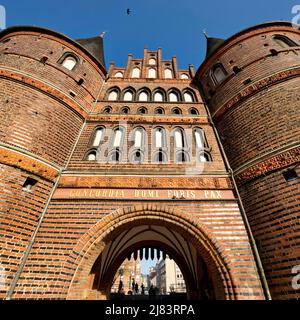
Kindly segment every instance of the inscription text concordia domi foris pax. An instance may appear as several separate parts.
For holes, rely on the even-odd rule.
[[[180,190],[158,189],[91,189],[58,189],[55,194],[53,198],[91,198],[114,199],[181,199],[195,200],[216,199],[233,199],[233,195],[231,191],[227,190],[222,191],[214,190]]]

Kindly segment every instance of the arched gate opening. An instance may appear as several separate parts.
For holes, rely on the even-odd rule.
[[[223,259],[219,251],[218,245],[209,238],[204,228],[195,221],[178,212],[172,212],[139,210],[134,209],[126,212],[119,211],[111,215],[106,221],[102,221],[90,231],[75,249],[78,253],[78,266],[68,293],[68,299],[110,299],[114,277],[123,261],[132,253],[144,247],[158,247],[172,257],[182,272],[186,285],[187,299],[192,300],[227,299],[234,299],[231,280]]]

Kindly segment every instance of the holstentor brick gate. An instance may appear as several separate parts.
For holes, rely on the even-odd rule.
[[[128,254],[142,247],[153,246],[161,248],[171,255],[182,270],[190,299],[284,299],[299,298],[299,292],[292,287],[292,267],[300,263],[299,215],[299,91],[300,32],[285,22],[274,22],[252,27],[226,40],[208,38],[207,57],[195,74],[192,64],[186,71],[178,68],[175,55],[171,60],[163,60],[161,49],[154,51],[145,50],[141,60],[129,55],[126,68],[116,68],[112,62],[106,72],[103,56],[102,37],[74,40],[50,30],[29,26],[8,28],[1,33],[0,60],[1,100],[0,115],[0,219],[1,226],[0,299],[108,299],[115,272]]]

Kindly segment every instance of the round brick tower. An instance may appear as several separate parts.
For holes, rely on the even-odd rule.
[[[300,264],[299,220],[300,216],[299,180],[300,170],[299,166],[300,154],[300,114],[299,110],[300,88],[300,59],[300,31],[287,22],[270,22],[244,30],[225,41],[209,38],[207,56],[196,75],[196,80],[209,109],[234,175],[257,245],[263,264],[271,294],[273,299],[291,299],[300,297],[300,293],[292,287],[293,276],[292,268]]]
[[[50,199],[60,175],[66,167],[83,126],[88,112],[93,108],[106,75],[103,58],[102,37],[74,41],[63,35],[43,28],[22,26],[9,28],[0,33],[0,184],[1,188],[0,199],[0,224],[3,231],[0,246],[1,250],[0,269],[0,298],[9,297],[22,269],[22,263],[26,258]],[[21,296],[22,292],[15,291],[15,297]]]

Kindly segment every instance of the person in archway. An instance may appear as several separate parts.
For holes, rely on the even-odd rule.
[[[138,294],[139,288],[137,281],[135,284],[135,293]]]
[[[134,279],[132,279],[132,283],[131,288],[133,293],[135,290],[135,283]]]
[[[145,293],[144,288],[145,288],[143,283],[142,282],[141,289],[141,294],[144,295]]]
[[[120,280],[118,290],[118,291],[120,294],[123,288],[123,282],[124,281]]]

